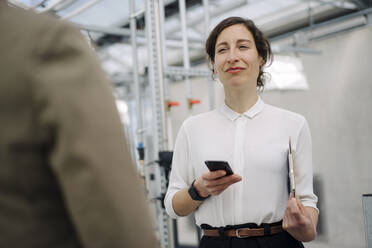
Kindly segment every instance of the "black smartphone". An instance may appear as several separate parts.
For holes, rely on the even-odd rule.
[[[209,170],[212,171],[220,170],[224,170],[226,171],[226,175],[224,176],[228,176],[233,174],[233,172],[227,161],[213,160],[206,160],[205,163]]]

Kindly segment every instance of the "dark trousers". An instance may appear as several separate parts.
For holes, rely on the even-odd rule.
[[[288,232],[284,231],[276,234],[257,237],[240,238],[236,237],[229,237],[225,236],[215,237],[203,236],[200,242],[199,248],[304,248],[303,244],[299,240],[294,239]],[[245,227],[255,228],[259,226],[253,224],[245,224],[241,225],[224,227],[228,229],[233,229]],[[208,225],[203,224],[201,227],[204,229],[216,229]],[[273,225],[271,224],[263,224],[258,227],[263,227],[266,225]],[[274,224],[281,224],[281,222],[277,222],[279,223]]]
[[[291,235],[284,231],[280,233],[272,235],[257,237],[242,238],[242,239],[235,237],[209,237],[203,236],[200,243],[199,248],[302,248],[304,247],[301,242],[293,238]]]

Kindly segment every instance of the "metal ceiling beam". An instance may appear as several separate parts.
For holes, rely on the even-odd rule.
[[[55,1],[51,1],[51,3],[45,7],[45,8],[40,11],[40,13],[43,13],[53,10],[53,8],[62,3],[67,0],[53,0]]]
[[[131,33],[130,29],[126,28],[107,27],[103,27],[92,25],[84,25],[76,24],[75,22],[75,24],[78,28],[83,30],[90,31],[107,34],[121,36],[130,36],[131,34]],[[146,35],[144,33],[144,31],[141,31],[137,30],[137,34],[141,34],[142,36]]]
[[[311,26],[316,23],[317,23],[336,18],[340,16],[344,16],[357,11],[348,9],[340,8],[335,8],[330,5],[322,4],[312,1],[313,5],[310,9],[307,1],[307,4],[304,0],[300,0],[297,4],[292,5],[292,7],[281,10],[271,14],[265,15],[260,17],[255,20],[256,24],[261,27],[261,30],[270,38],[278,36],[292,31]]]
[[[296,33],[301,32],[305,33],[310,32],[311,34],[309,40],[313,40],[321,38],[332,35],[332,34],[341,32],[347,30],[365,25],[368,23],[367,17],[372,13],[372,8],[368,8],[348,15],[332,19],[321,23],[315,24],[310,27],[308,27],[293,31],[274,37],[269,40],[273,41],[277,41],[282,40],[293,37]]]
[[[352,2],[357,5],[360,9],[368,8],[370,5],[367,3],[370,1],[366,0],[367,1],[363,0],[349,0]]]
[[[84,4],[78,8],[77,8],[61,18],[63,20],[67,20],[79,14],[88,9],[96,4],[102,0],[92,0]]]
[[[357,6],[354,2],[350,1],[348,1],[342,0],[344,1],[336,0],[316,0],[314,1],[325,5],[329,5],[333,6],[337,8],[352,9],[356,9],[357,7]]]
[[[224,14],[224,13],[240,7],[246,5],[247,5],[247,0],[241,0],[237,1],[233,1],[229,2],[229,5],[225,5],[221,6],[221,8],[214,10],[210,12],[210,17],[214,17],[219,15]],[[202,15],[187,22],[187,26],[193,26],[202,23],[204,19],[204,16]],[[166,33],[172,33],[176,32],[180,30],[180,26],[178,25],[166,30]]]
[[[322,51],[317,49],[314,49],[303,46],[289,46],[291,45],[278,46],[272,45],[272,49],[273,53],[277,53],[281,54],[286,53],[284,54],[291,53],[295,53],[310,54],[317,55],[322,53]]]
[[[131,33],[130,29],[126,28],[108,27],[103,27],[92,25],[82,25],[78,24],[74,23],[78,28],[83,30],[101,33],[120,36],[129,37],[130,37]],[[190,47],[195,47],[195,44],[198,48],[199,46],[199,42],[201,47],[202,45],[202,39],[200,38],[195,38],[189,37],[188,40],[193,43]],[[178,37],[174,35],[167,35],[167,41],[180,41],[183,39],[180,37]],[[141,30],[137,30],[136,33],[139,39],[140,38],[145,38],[145,32]],[[176,45],[173,43],[172,47],[182,47],[182,44]]]
[[[8,0],[8,5],[16,7],[25,9],[29,9],[29,6],[17,0]]]
[[[62,10],[70,6],[75,2],[78,0],[66,0],[64,1],[53,8],[53,11],[57,12]]]

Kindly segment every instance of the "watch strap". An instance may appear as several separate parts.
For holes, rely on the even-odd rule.
[[[206,197],[200,196],[200,195],[194,185],[195,181],[196,180],[194,180],[188,190],[190,197],[194,200],[199,201],[203,201],[208,198],[210,197],[210,195]]]

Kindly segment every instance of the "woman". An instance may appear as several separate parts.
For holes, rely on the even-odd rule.
[[[168,214],[173,217],[185,216],[195,211],[196,222],[203,230],[203,237],[199,247],[304,247],[300,241],[312,241],[316,236],[316,227],[318,215],[317,200],[312,187],[312,163],[311,138],[307,122],[302,116],[264,103],[257,94],[257,89],[264,86],[263,67],[272,57],[270,45],[261,32],[251,20],[235,17],[231,17],[220,22],[211,33],[206,43],[206,51],[214,72],[224,86],[225,102],[219,109],[192,117],[186,120],[180,129],[176,142],[168,191],[165,200],[165,204]],[[295,156],[297,197],[288,196],[287,181],[288,138],[292,136],[292,145]],[[203,162],[207,160],[223,160],[229,162],[234,174],[227,176],[223,170],[210,172]]]

